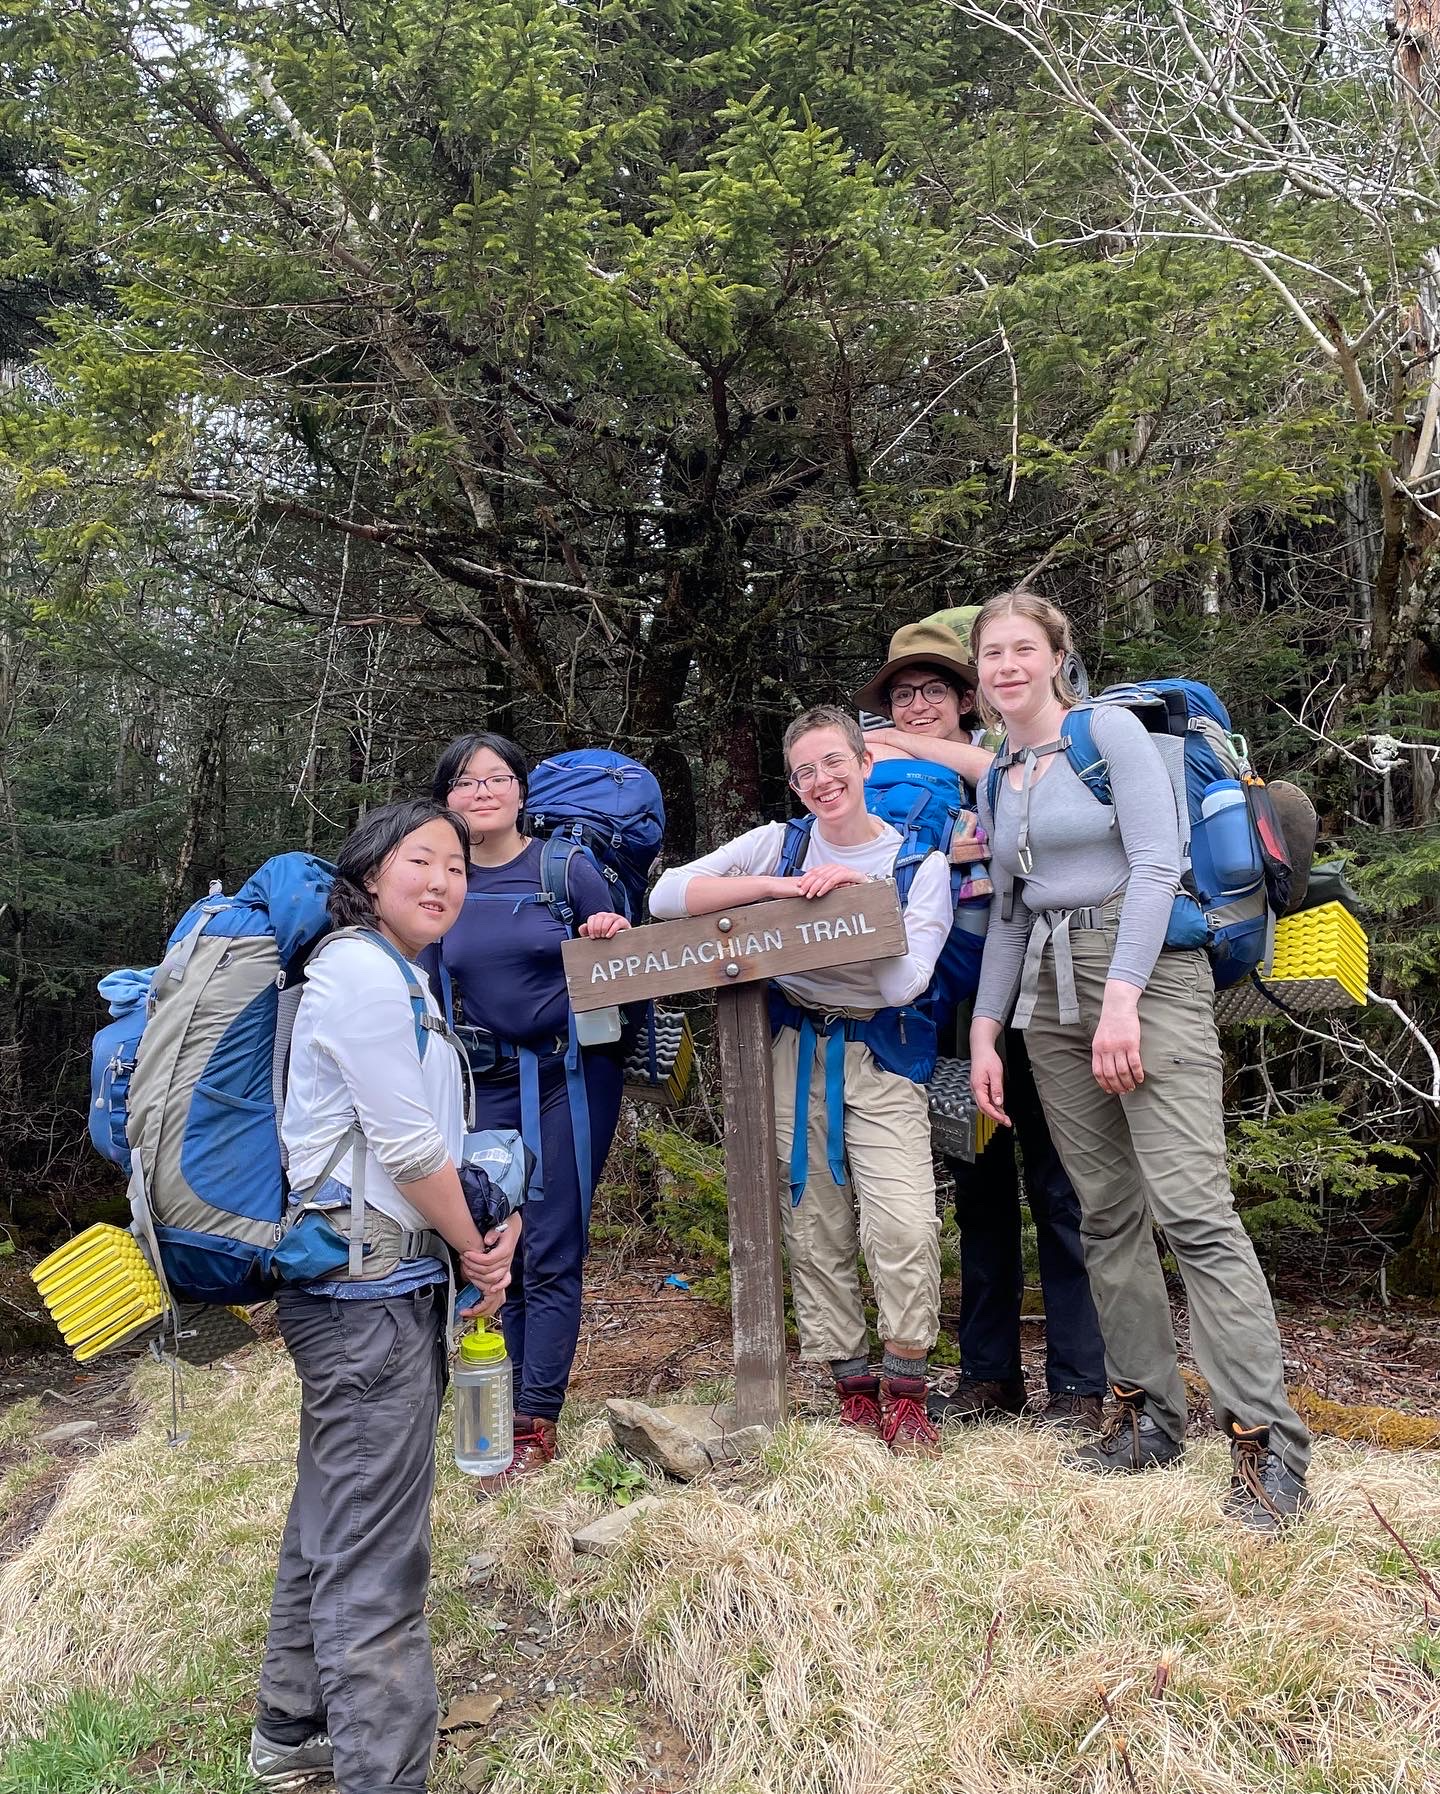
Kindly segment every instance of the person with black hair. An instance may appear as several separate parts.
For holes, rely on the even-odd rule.
[[[469,833],[444,806],[421,800],[389,805],[366,816],[340,848],[328,909],[336,930],[312,955],[294,1026],[282,1134],[295,1201],[328,1213],[343,1236],[347,1211],[362,1213],[364,1256],[313,1284],[281,1288],[278,1322],[302,1387],[298,1475],[281,1545],[250,1754],[250,1771],[268,1785],[331,1772],[341,1794],[411,1794],[425,1789],[439,1709],[424,1607],[429,1578],[435,1432],[447,1373],[449,1254],[484,1295],[478,1312],[493,1313],[504,1299],[521,1219],[481,1239],[465,1202],[458,1169],[464,1130],[461,1064],[418,959],[461,912],[469,863]]]
[[[469,1052],[477,1099],[477,1126],[520,1129],[540,1163],[502,1322],[515,1381],[514,1454],[508,1470],[476,1480],[479,1493],[489,1494],[553,1461],[560,1415],[579,1338],[583,1262],[588,1245],[589,1193],[598,1181],[618,1123],[624,1059],[619,1044],[575,1046],[560,948],[570,931],[543,891],[540,841],[522,833],[529,772],[522,750],[504,735],[481,733],[459,737],[439,756],[431,794],[467,827],[471,862],[463,912],[427,961],[450,994],[451,1015]],[[607,938],[631,924],[612,909],[607,881],[586,856],[578,852],[569,860],[567,900],[583,937]]]

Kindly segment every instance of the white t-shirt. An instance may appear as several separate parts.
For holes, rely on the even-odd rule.
[[[904,955],[785,976],[775,980],[798,1006],[853,1017],[869,1016],[880,1008],[902,1007],[926,989],[954,919],[948,866],[942,855],[934,851],[925,857],[913,880],[904,914],[908,948]],[[663,873],[648,901],[655,919],[676,919],[687,915],[686,890],[697,873],[719,876],[774,875],[778,869],[786,825],[776,822],[760,826],[692,862]],[[878,835],[859,845],[838,845],[826,839],[818,822],[813,826],[800,871],[835,862],[877,879],[890,879],[903,838],[890,824],[878,823]]]
[[[310,962],[294,1028],[282,1129],[292,1188],[303,1191],[318,1179],[335,1145],[357,1120],[366,1140],[365,1202],[413,1230],[430,1225],[396,1188],[459,1161],[465,1133],[462,1075],[456,1050],[437,1032],[428,1035],[423,1062],[419,1054],[409,993],[398,965],[374,943],[353,936],[327,944]],[[353,1189],[353,1150],[342,1157],[331,1175]],[[432,1016],[440,1014],[423,969],[411,967]]]

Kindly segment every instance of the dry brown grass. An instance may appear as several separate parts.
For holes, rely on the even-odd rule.
[[[1425,1566],[1440,1572],[1440,1461],[1329,1445],[1318,1454],[1315,1516],[1287,1540],[1264,1546],[1226,1526],[1217,1505],[1227,1466],[1217,1443],[1195,1449],[1183,1471],[1100,1485],[1064,1468],[1057,1445],[1016,1428],[968,1435],[935,1464],[906,1464],[826,1427],[795,1426],[776,1437],[766,1462],[726,1486],[691,1486],[643,1521],[616,1558],[573,1559],[568,1532],[598,1504],[572,1488],[601,1435],[591,1422],[533,1492],[482,1508],[443,1466],[437,1512],[437,1648],[443,1676],[484,1659],[484,1622],[450,1594],[467,1551],[495,1551],[504,1580],[548,1602],[563,1627],[621,1633],[652,1705],[672,1716],[700,1759],[702,1794],[1012,1794],[1136,1787],[1147,1794],[1357,1794],[1440,1788],[1440,1639],[1427,1630],[1417,1574],[1366,1506],[1371,1497]],[[261,1347],[236,1365],[191,1381],[190,1444],[170,1451],[156,1412],[136,1436],[83,1462],[40,1532],[0,1576],[0,1688],[10,1692],[4,1725],[24,1734],[74,1688],[205,1687],[243,1702],[257,1665],[275,1543],[289,1490],[296,1388],[282,1353]],[[617,1715],[557,1706],[505,1771],[509,1785],[616,1793],[633,1785],[634,1747]]]

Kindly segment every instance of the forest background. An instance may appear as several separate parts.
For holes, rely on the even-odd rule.
[[[330,852],[365,805],[426,787],[436,748],[461,729],[502,728],[535,753],[605,741],[648,761],[664,785],[674,857],[785,807],[778,738],[795,706],[851,693],[899,623],[1028,579],[1071,612],[1094,679],[1192,673],[1222,692],[1264,773],[1301,781],[1369,907],[1374,984],[1418,1024],[1379,1004],[1332,1037],[1274,1024],[1229,1036],[1235,1181],[1252,1226],[1336,1288],[1440,1294],[1435,1067],[1424,1040],[1440,1037],[1440,557],[1440,178],[1433,0],[1138,0],[1123,7],[978,0],[297,0],[12,0],[0,33],[0,985],[0,1220],[19,1244],[53,1240],[112,1194],[83,1143],[89,1047],[104,970],[152,960],[190,900],[286,846]]]

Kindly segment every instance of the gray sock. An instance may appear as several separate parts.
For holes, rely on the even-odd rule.
[[[925,1378],[928,1370],[928,1359],[914,1359],[898,1356],[886,1350],[882,1363],[882,1374],[886,1379],[897,1378]]]
[[[864,1357],[835,1360],[830,1361],[830,1368],[834,1377],[839,1380],[865,1375],[869,1370],[868,1360]]]

